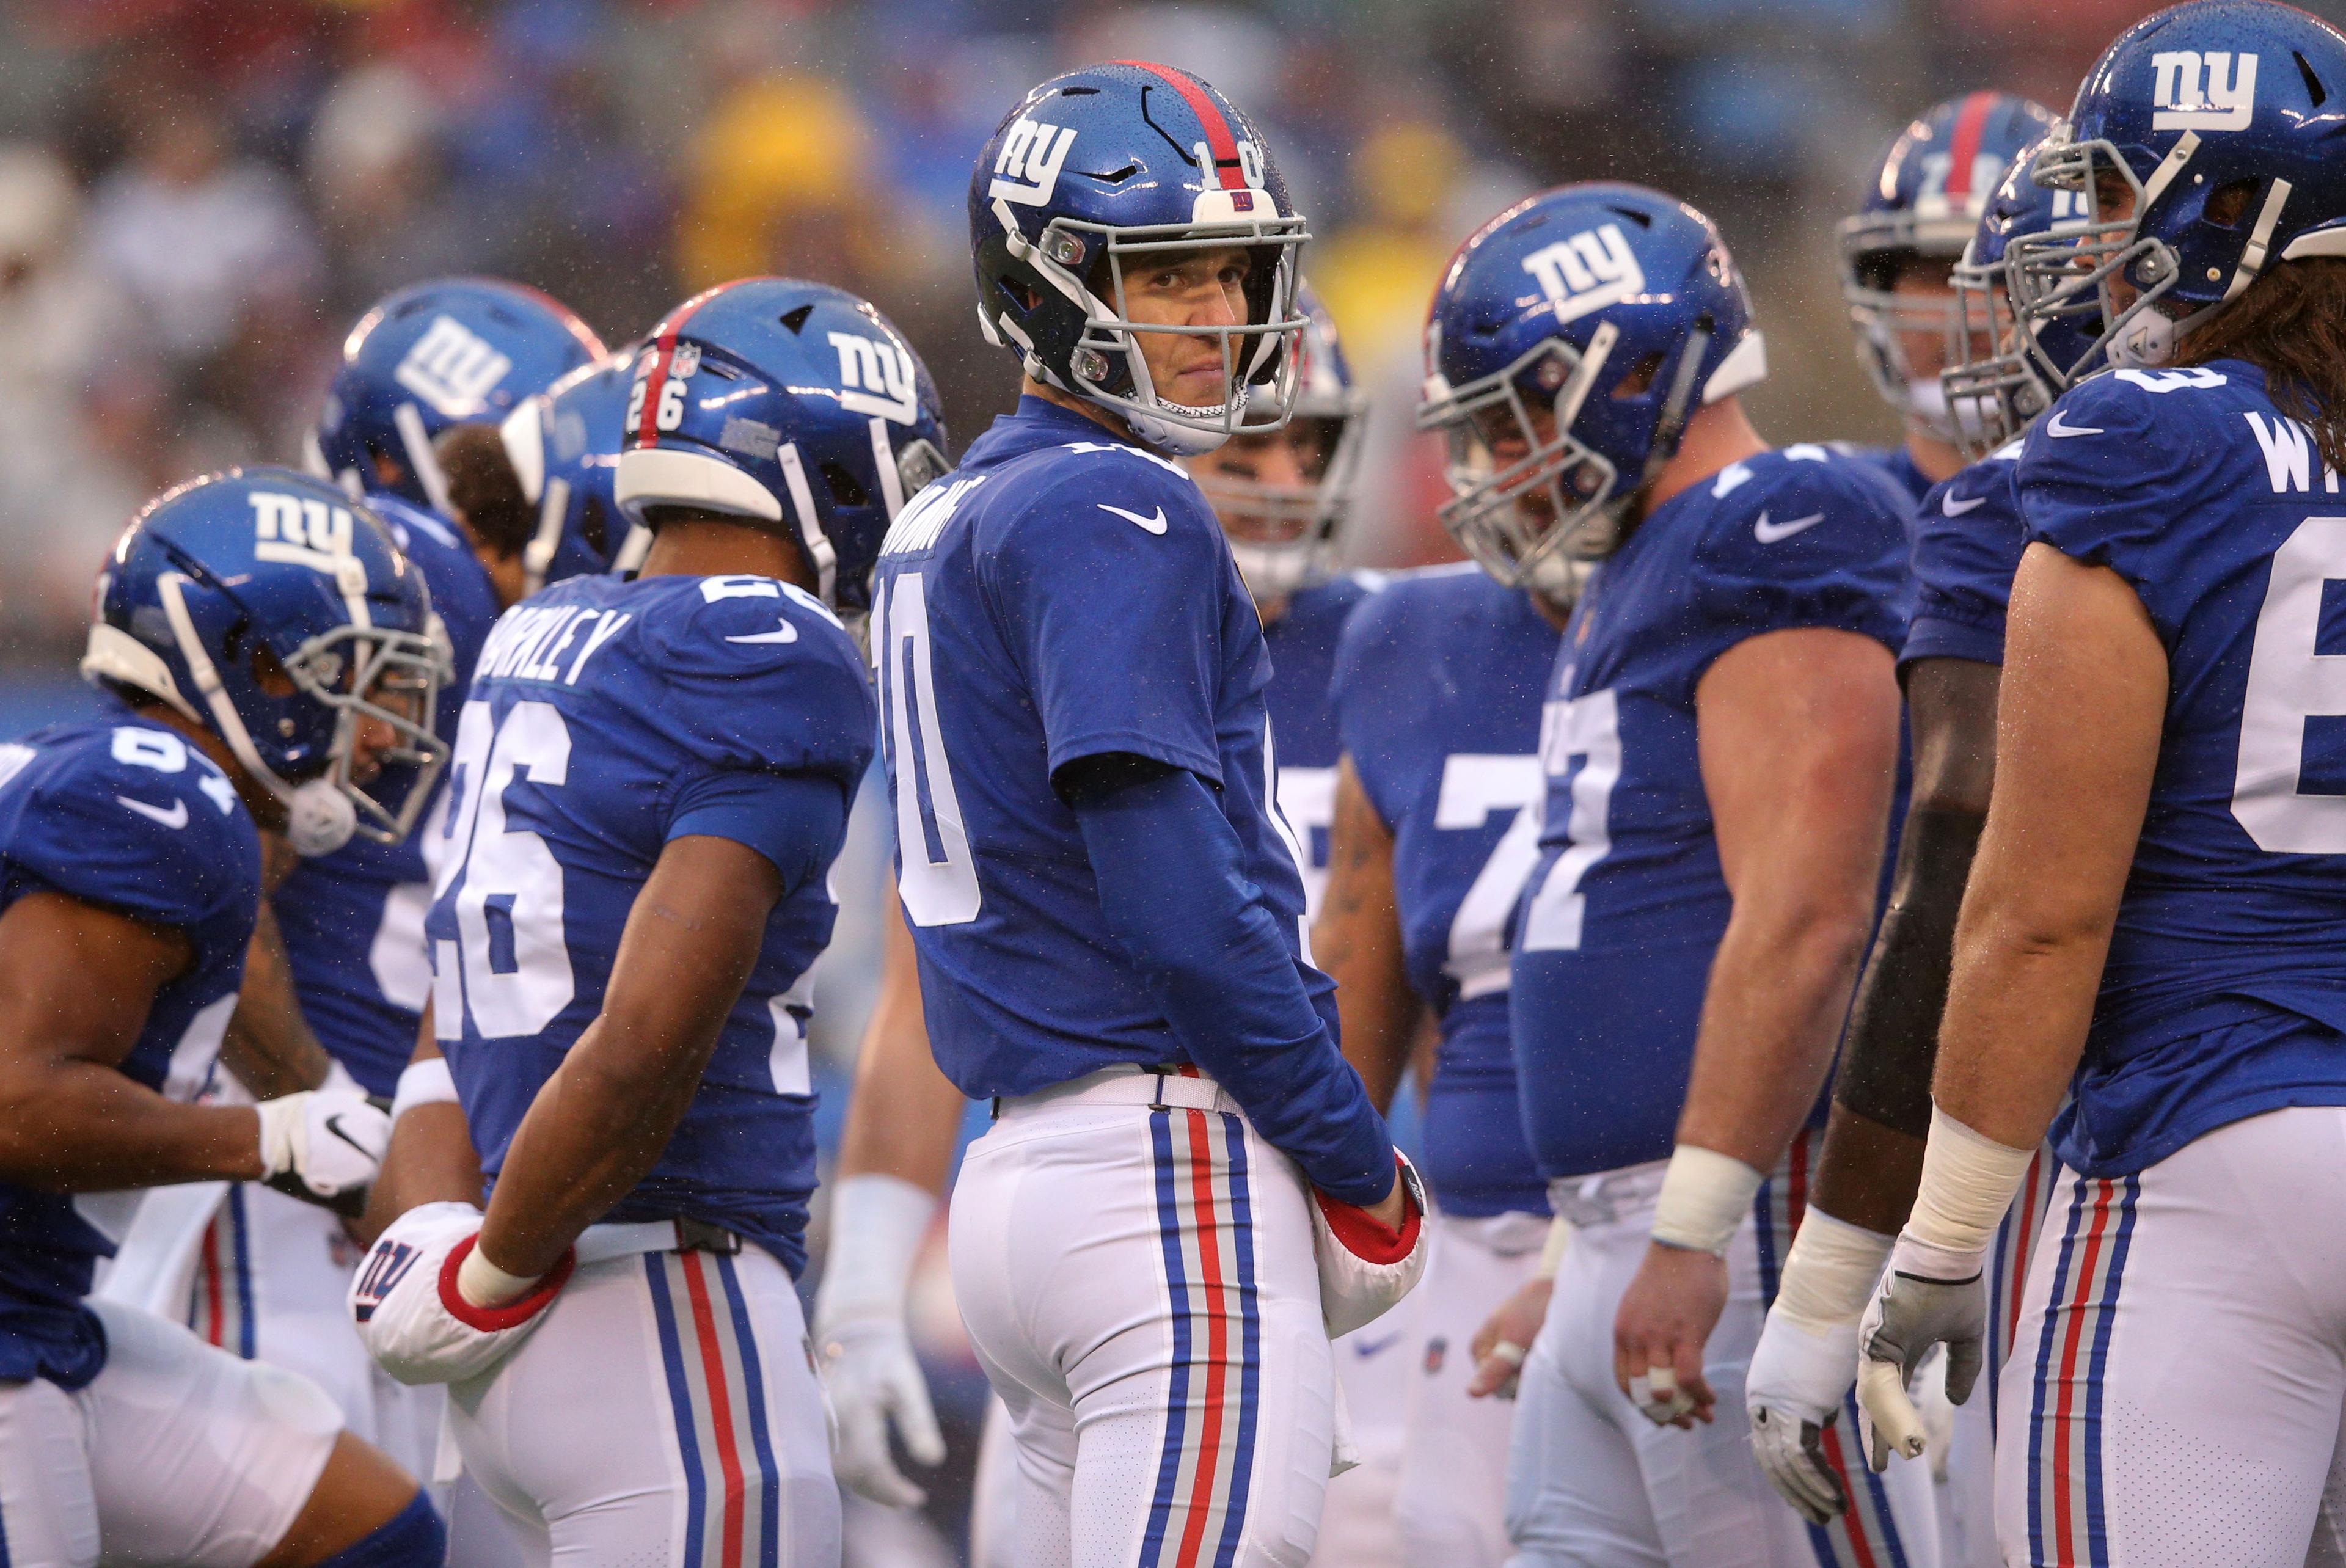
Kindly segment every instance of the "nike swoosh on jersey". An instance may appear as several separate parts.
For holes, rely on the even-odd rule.
[[[1951,518],[1961,516],[1986,504],[1988,498],[1984,496],[1960,499],[1951,491],[1943,495],[1942,506],[1943,514]]]
[[[1145,531],[1156,535],[1163,535],[1167,532],[1168,522],[1161,505],[1156,509],[1153,515],[1145,515],[1107,504],[1097,504],[1099,508],[1129,521]]]
[[[1763,545],[1775,543],[1802,532],[1823,521],[1825,514],[1821,512],[1779,524],[1771,524],[1764,510],[1754,527],[1754,536]]]
[[[2095,435],[2106,433],[2102,428],[2075,426],[2065,423],[2065,412],[2056,409],[2047,422],[2045,428],[2049,436],[2058,438]]]
[[[118,803],[138,814],[172,830],[183,830],[189,820],[188,807],[184,799],[175,799],[168,809],[126,796],[117,794],[116,798]]]
[[[728,636],[724,640],[731,644],[760,645],[779,645],[793,643],[798,640],[799,633],[794,626],[784,620],[777,630],[771,632]]]

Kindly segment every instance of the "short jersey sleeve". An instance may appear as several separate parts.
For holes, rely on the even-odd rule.
[[[2108,566],[2131,585],[2170,650],[2200,584],[2186,557],[2191,547],[2188,532],[2174,525],[2207,500],[2209,478],[2225,468],[2222,441],[2195,394],[2194,372],[2114,372],[2079,383],[2032,428],[2019,461],[2018,487],[2025,536],[2085,564]]]
[[[1901,658],[1902,666],[1930,658],[1953,658],[1994,666],[2002,665],[2011,582],[2025,542],[2017,508],[2016,444],[1960,472],[1927,493],[1912,523],[1912,610]]]
[[[1236,582],[1226,543],[1205,499],[1186,475],[1135,450],[1106,446],[1094,450],[1059,449],[1015,481],[1034,488],[1023,505],[994,510],[1005,520],[978,543],[977,571],[985,599],[1039,706],[1051,773],[1086,757],[1121,752],[1143,756],[1222,784],[1216,721],[1223,620]]]
[[[1803,628],[1836,628],[1872,637],[1896,654],[1903,640],[1906,556],[1902,498],[1887,479],[1850,458],[1814,462],[1780,459],[1781,470],[1759,494],[1739,494],[1714,514],[1692,555],[1692,594],[1697,681],[1711,662],[1740,641],[1773,631]]]
[[[877,711],[868,676],[852,640],[827,608],[801,590],[764,576],[716,576],[695,579],[648,630],[648,666],[659,673],[658,719],[701,770],[822,775],[851,795],[869,766],[877,734]]]
[[[1390,763],[1394,702],[1414,688],[1413,684],[1392,679],[1394,659],[1407,657],[1411,645],[1407,595],[1389,590],[1366,599],[1350,616],[1337,645],[1330,689],[1342,752],[1351,757],[1364,794],[1389,831],[1398,823],[1409,785]]]
[[[260,850],[257,830],[224,775],[173,733],[143,726],[124,726],[80,743],[74,755],[26,782],[0,809],[6,860],[16,875],[37,885],[171,929],[191,929],[239,912],[249,925],[259,898]]]

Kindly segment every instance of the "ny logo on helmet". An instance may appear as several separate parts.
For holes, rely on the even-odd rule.
[[[1036,207],[1048,204],[1076,135],[1075,129],[1041,123],[1021,117],[1013,123],[1004,140],[989,187],[989,197]]]
[[[1560,324],[1645,291],[1645,281],[1640,266],[1617,225],[1609,223],[1545,248],[1523,259],[1522,268],[1537,280],[1545,295],[1555,305],[1555,320]]]
[[[2154,53],[2154,130],[2238,130],[2247,127],[2251,118],[2259,56],[2254,54],[2185,50]]]
[[[480,412],[487,397],[512,367],[512,360],[450,316],[436,316],[394,371],[394,379],[444,416],[453,419],[468,418]]]
[[[909,351],[894,342],[835,331],[827,336],[841,356],[842,405],[850,410],[910,425],[918,417],[915,366]]]

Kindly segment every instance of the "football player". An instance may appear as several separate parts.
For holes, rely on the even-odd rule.
[[[466,421],[493,420],[600,346],[572,313],[534,290],[491,280],[451,280],[400,290],[366,312],[349,333],[309,443],[314,472],[360,492],[427,585],[449,668],[436,728],[443,745],[453,744],[468,677],[500,605],[499,587],[454,523],[425,498],[445,498],[445,476],[434,460],[433,434]],[[399,806],[419,827],[413,835],[362,837],[335,853],[304,860],[268,896],[239,1018],[262,1011],[290,1033],[315,1036],[330,1066],[327,1084],[389,1099],[413,1049],[430,979],[421,927],[431,888],[428,862],[439,852],[438,793],[427,788]],[[406,1392],[375,1370],[349,1326],[342,1301],[359,1250],[336,1214],[241,1185],[227,1190],[199,1245],[199,1263],[179,1314],[211,1343],[303,1373],[332,1394],[353,1429],[428,1474],[437,1448],[437,1400]],[[453,1498],[459,1566],[505,1560],[495,1537],[476,1543],[469,1514]]]
[[[434,451],[445,476],[454,514],[508,606],[572,575],[638,567],[650,537],[617,514],[611,485],[625,431],[625,410],[638,351],[628,348],[571,372],[495,425],[463,423],[435,437]]]
[[[1000,1109],[955,1181],[950,1234],[955,1295],[983,1365],[1007,1408],[1018,1452],[1021,1562],[1299,1563],[1311,1553],[1338,1437],[1329,1337],[1362,1326],[1405,1293],[1423,1264],[1421,1216],[1381,1119],[1335,1048],[1330,985],[1305,958],[1300,850],[1278,808],[1261,625],[1209,504],[1176,460],[1286,423],[1300,371],[1294,255],[1304,230],[1255,127],[1219,92],[1177,69],[1132,61],[1076,70],[1036,87],[1008,114],[974,168],[969,204],[983,325],[1025,369],[1021,403],[895,524],[881,559],[873,626],[897,832],[899,893],[918,953],[927,1033],[948,1079]]]
[[[378,1361],[403,1380],[450,1382],[450,1423],[467,1471],[518,1523],[535,1555],[596,1563],[836,1564],[841,1546],[822,1401],[794,1288],[815,1172],[806,979],[836,913],[825,882],[872,748],[876,717],[859,648],[834,612],[860,612],[882,535],[900,503],[944,469],[934,390],[899,333],[865,302],[822,285],[760,278],[720,286],[671,311],[638,360],[614,496],[657,535],[639,575],[570,578],[507,613],[486,644],[458,734],[449,853],[426,925],[434,976],[429,1033],[405,1078],[439,1079],[445,1107],[406,1083],[385,1207],[413,1205],[378,1239],[352,1289],[352,1308]]]
[[[1468,1346],[1478,1327],[1537,1271],[1550,1222],[1543,1181],[1525,1141],[1508,1027],[1506,921],[1537,852],[1540,707],[1581,568],[1555,555],[1498,578],[1470,564],[1401,575],[1354,616],[1339,648],[1335,697],[1344,750],[1336,787],[1330,891],[1314,931],[1315,952],[1337,985],[1345,1050],[1381,1105],[1389,1105],[1425,1016],[1440,1027],[1426,1111],[1425,1172],[1441,1208],[1428,1279],[1414,1298],[1397,1524],[1403,1562],[1496,1566],[1507,1558],[1504,1491],[1512,1406],[1467,1399],[1477,1368]]]
[[[1776,1501],[1736,1424],[1711,1425],[1717,1402],[1739,1403],[1741,1374],[1803,1204],[1810,1116],[1826,1075],[1873,910],[1896,759],[1903,498],[1875,465],[1813,445],[1769,450],[1738,400],[1766,371],[1745,288],[1715,228],[1683,203],[1634,185],[1570,185],[1512,207],[1470,239],[1444,276],[1428,326],[1428,397],[1419,417],[1452,441],[1453,527],[1478,559],[1519,579],[1553,556],[1601,561],[1566,629],[1543,723],[1544,827],[1514,929],[1510,1015],[1528,1134],[1554,1208],[1574,1227],[1545,1325],[1524,1366],[1510,1474],[1509,1526],[1522,1562],[1779,1563],[1882,1560],[1928,1551],[1933,1532],[1926,1475],[1896,1502],[1881,1491],[1816,1536]]]
[[[2023,327],[2010,304],[2009,271],[2015,247],[2047,234],[2076,236],[2084,209],[2076,193],[2041,187],[2030,178],[2035,145],[2014,158],[1954,275],[1966,340],[1997,351],[1944,372],[1951,399],[1976,410],[1968,442],[1979,459],[1930,492],[1910,524],[1915,596],[1899,662],[1916,759],[1912,802],[1902,823],[1892,895],[1854,1004],[1806,1223],[1792,1247],[1745,1388],[1756,1452],[1781,1493],[1817,1523],[1846,1509],[1841,1478],[1822,1461],[1820,1429],[1836,1420],[1854,1380],[1857,1324],[1912,1200],[1930,1119],[1929,1086],[1959,907],[1994,782],[1998,690],[2010,585],[2025,545],[2014,483],[2020,434],[2095,358],[2097,323],[2049,312]],[[1991,1499],[1991,1399],[1969,1406],[1958,1420],[1942,1557],[1948,1566],[1997,1563]],[[2044,1159],[2033,1168],[1995,1243],[1990,1367],[2000,1364],[2052,1176]]]
[[[943,1192],[965,1099],[935,1066],[924,1028],[913,952],[900,922],[891,922],[880,1003],[865,1033],[831,1196],[832,1240],[816,1309],[816,1340],[842,1436],[836,1465],[842,1483],[891,1506],[916,1506],[925,1495],[897,1469],[886,1448],[892,1421],[916,1459],[935,1464],[943,1451],[923,1382],[904,1329],[905,1293],[912,1267]],[[1332,324],[1306,285],[1298,297],[1308,325],[1293,417],[1283,430],[1232,441],[1185,463],[1215,509],[1261,618],[1271,667],[1265,699],[1279,742],[1280,800],[1301,849],[1307,919],[1317,914],[1325,884],[1337,740],[1330,700],[1337,634],[1381,578],[1333,571],[1345,520],[1353,503],[1365,400],[1353,386]],[[1348,1337],[1333,1351],[1363,1461],[1331,1484],[1315,1564],[1372,1564],[1393,1560],[1393,1478],[1399,1466],[1403,1379],[1395,1373],[1404,1337],[1382,1324]],[[1013,1526],[1016,1478],[998,1400],[989,1403],[971,1553],[983,1564],[1016,1562]]]
[[[0,747],[0,1550],[10,1563],[73,1568],[106,1562],[370,1565],[439,1563],[444,1543],[439,1520],[404,1471],[348,1431],[333,1401],[307,1380],[209,1348],[174,1322],[90,1296],[94,1268],[115,1246],[92,1218],[138,1213],[88,1195],[173,1184],[265,1181],[313,1203],[336,1202],[371,1180],[388,1123],[356,1090],[331,1087],[246,1105],[191,1104],[209,1088],[259,904],[260,824],[318,853],[364,822],[386,835],[406,827],[395,784],[426,784],[445,757],[429,728],[441,672],[426,588],[371,514],[335,488],[281,469],[251,468],[195,481],[150,502],[122,535],[101,574],[84,673],[107,695],[103,715]]]
[[[2063,1169],[2001,1379],[1995,1503],[2006,1563],[2184,1561],[2292,1565],[2307,1561],[2346,1408],[2339,1165],[2346,1111],[2346,972],[2336,937],[2346,905],[2346,854],[2325,651],[2346,631],[2331,581],[2346,577],[2331,477],[2346,461],[2346,34],[2294,8],[2256,0],[2197,0],[2136,24],[2096,62],[2035,174],[2094,202],[2090,233],[2020,244],[2012,273],[2024,306],[2063,312],[2081,275],[2097,290],[2111,372],[2075,385],[2027,434],[2015,475],[2025,547],[2011,591],[1994,794],[1960,917],[1918,1194],[1861,1329],[1860,1391],[1885,1451],[1921,1450],[1901,1376],[1933,1343],[1947,1344],[1950,1395],[1962,1400],[1983,1362],[1990,1244],[2049,1126]]]
[[[2015,95],[1977,90],[1929,107],[1899,134],[1883,158],[1858,210],[1837,226],[1841,282],[1862,361],[1876,392],[1902,422],[1903,443],[1889,450],[1865,449],[1915,499],[1965,464],[1962,447],[1978,435],[1971,404],[1949,402],[1938,375],[1946,365],[1974,356],[1961,339],[1950,272],[1980,222],[1984,207],[2020,148],[2041,138],[2053,122],[2051,111]]]

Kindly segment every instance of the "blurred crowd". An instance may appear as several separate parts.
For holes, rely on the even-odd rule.
[[[1838,327],[1829,237],[1878,148],[1912,109],[1944,92],[1992,82],[2061,102],[2097,43],[2144,6],[2136,0],[1274,0],[1260,5],[944,0],[55,0],[0,10],[0,669],[61,668],[77,644],[93,566],[125,517],[150,492],[189,474],[249,459],[292,460],[342,334],[372,298],[419,277],[476,270],[532,282],[569,303],[617,344],[691,289],[753,271],[815,276],[873,298],[922,345],[964,441],[1012,397],[1014,368],[976,337],[962,239],[970,154],[1027,84],[1082,59],[1135,55],[1178,62],[1254,107],[1318,236],[1306,259],[1377,402],[1378,483],[1352,549],[1362,560],[1423,560],[1446,552],[1430,521],[1437,477],[1408,434],[1418,325],[1432,278],[1461,236],[1513,196],[1572,177],[1639,178],[1684,194],[1719,217],[1758,288],[1778,372],[1756,402],[1774,435],[1864,434],[1878,424]]]

